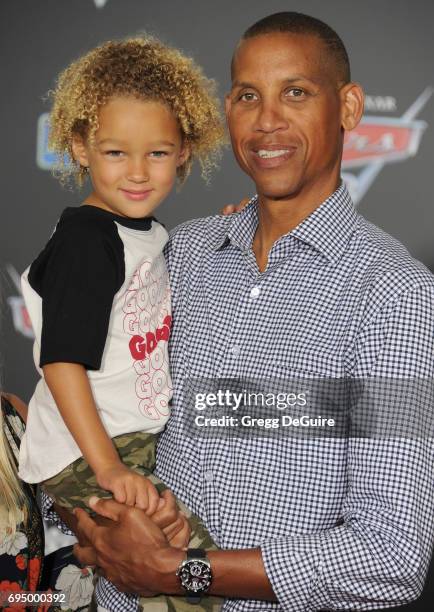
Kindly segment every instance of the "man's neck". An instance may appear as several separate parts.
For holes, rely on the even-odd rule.
[[[324,202],[338,187],[340,183],[340,178],[331,184],[325,185],[323,189],[317,189],[312,193],[305,193],[283,200],[275,200],[259,195],[258,206],[258,227],[255,234],[252,247],[260,271],[263,272],[267,267],[269,251],[277,240],[291,231],[296,227]]]

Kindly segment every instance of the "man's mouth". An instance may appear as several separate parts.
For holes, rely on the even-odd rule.
[[[261,149],[257,151],[257,155],[262,159],[269,159],[278,157],[284,155],[288,153],[289,149],[269,150],[263,149]]]
[[[261,168],[275,168],[283,164],[293,156],[297,149],[295,146],[286,146],[280,144],[257,146],[252,150],[254,162]]]

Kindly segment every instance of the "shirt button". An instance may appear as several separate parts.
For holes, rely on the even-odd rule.
[[[204,477],[205,481],[210,482],[214,481],[213,480],[213,472],[211,471],[207,471],[205,472],[204,473]]]
[[[256,286],[251,289],[250,296],[252,299],[256,299],[260,294],[260,288]]]
[[[238,357],[239,356],[241,351],[240,347],[235,345],[236,346],[231,347],[230,351],[231,353],[234,357]]]

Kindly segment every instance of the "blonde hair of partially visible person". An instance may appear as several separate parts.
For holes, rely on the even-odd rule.
[[[4,431],[3,414],[0,409],[0,533],[5,527],[7,535],[15,533],[17,526],[24,520],[24,514],[23,510],[26,505],[26,499],[20,483],[13,459],[11,451]]]

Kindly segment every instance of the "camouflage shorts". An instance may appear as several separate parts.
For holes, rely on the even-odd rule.
[[[81,507],[89,513],[94,514],[87,505],[89,498],[94,495],[103,498],[112,498],[111,494],[98,486],[94,473],[88,464],[83,458],[79,458],[55,476],[41,484],[44,491],[55,500],[57,504],[70,510],[76,507]],[[157,477],[153,473],[155,466],[155,452],[157,436],[143,432],[136,432],[115,437],[112,440],[124,465],[149,478],[160,493],[168,487]],[[139,609],[145,612],[186,612],[194,610],[198,612],[218,612],[222,608],[223,599],[218,597],[204,597],[199,605],[189,605],[183,597],[166,596],[162,595],[152,598],[140,598]],[[177,500],[178,506],[190,523],[191,529],[191,538],[188,546],[195,548],[217,549],[210,535],[198,517],[191,512],[181,501]]]

